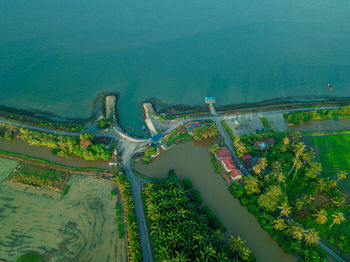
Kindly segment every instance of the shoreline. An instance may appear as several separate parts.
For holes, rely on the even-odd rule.
[[[117,91],[106,91],[97,94],[92,104],[92,111],[90,116],[86,118],[77,118],[66,116],[61,116],[55,113],[33,109],[24,109],[0,105],[0,118],[22,122],[29,122],[40,123],[41,121],[51,123],[73,125],[85,125],[97,121],[101,116],[106,118],[105,113],[106,109],[105,100],[107,96],[115,96],[114,114],[116,123],[124,132],[129,132],[122,124],[120,119],[120,110],[118,110],[118,101],[121,94]],[[216,106],[216,112],[223,114],[236,114],[244,112],[256,112],[271,111],[285,109],[305,107],[305,108],[318,106],[322,107],[337,106],[342,106],[350,103],[350,97],[311,96],[300,96],[298,97],[289,97],[277,98],[255,102],[247,103],[232,104]],[[196,116],[208,116],[210,113],[205,104],[201,105],[193,105],[195,106],[181,104],[171,105],[153,97],[146,99],[140,103],[143,116],[143,121],[145,124],[146,114],[143,104],[147,103],[151,104],[156,114],[169,117],[180,118],[185,115]],[[145,138],[138,136],[134,136],[140,138]]]

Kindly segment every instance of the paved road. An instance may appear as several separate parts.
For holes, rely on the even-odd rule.
[[[131,183],[131,187],[134,200],[136,216],[138,224],[140,234],[142,254],[144,262],[153,262],[152,250],[148,230],[147,223],[144,211],[143,201],[142,200],[141,193],[143,185],[150,181],[141,178],[135,175],[132,170],[131,165],[132,156],[139,146],[138,144],[134,143],[134,151],[128,150],[123,151],[122,158],[123,163],[124,167],[124,172],[127,176]]]

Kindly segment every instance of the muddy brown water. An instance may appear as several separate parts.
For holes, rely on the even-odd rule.
[[[285,254],[275,241],[269,235],[266,231],[261,228],[254,216],[250,214],[246,208],[240,205],[239,201],[232,196],[228,190],[227,184],[219,173],[218,175],[211,165],[208,149],[206,146],[190,143],[184,143],[176,146],[166,151],[155,161],[150,164],[146,165],[140,162],[136,162],[134,168],[139,172],[147,176],[154,177],[166,177],[169,169],[175,169],[177,175],[182,178],[189,178],[193,181],[193,186],[201,192],[204,204],[209,206],[215,213],[227,229],[226,238],[232,234],[239,235],[246,240],[248,245],[252,250],[258,261],[278,262],[279,261],[297,261],[296,257]]]
[[[51,154],[51,149],[45,147],[31,146],[21,140],[17,139],[10,142],[4,139],[0,140],[0,150],[21,154],[38,158],[69,166],[80,167],[93,167],[108,168],[108,162],[102,160],[94,161],[86,161],[80,158],[74,156],[69,158],[70,159]]]
[[[0,187],[0,215],[1,219],[0,228],[0,260],[15,261],[17,257],[25,253],[32,253],[42,255],[45,261],[94,261],[98,262],[105,261],[115,262],[126,261],[126,245],[125,240],[118,240],[115,210],[114,206],[119,197],[110,195],[111,190],[115,187],[113,184],[102,181],[89,176],[74,175],[71,179],[71,188],[67,195],[62,198],[60,193],[30,188],[4,181]]]

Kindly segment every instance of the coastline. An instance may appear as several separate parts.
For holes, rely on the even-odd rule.
[[[0,105],[0,117],[21,122],[33,122],[37,123],[44,122],[49,122],[57,124],[78,125],[85,125],[88,123],[94,122],[101,117],[105,117],[106,106],[105,105],[105,98],[108,96],[115,96],[114,114],[117,125],[125,132],[130,132],[122,124],[120,120],[120,113],[118,109],[118,101],[121,94],[117,91],[106,91],[97,94],[92,104],[92,111],[90,116],[86,118],[77,118],[66,116],[61,116],[53,112],[44,111],[33,109],[22,109]],[[216,111],[222,114],[236,114],[244,112],[258,112],[305,107],[317,107],[342,106],[350,103],[350,97],[311,96],[299,96],[297,97],[287,97],[277,98],[255,102],[224,105],[216,106]],[[193,105],[195,106],[181,104],[171,105],[154,97],[146,99],[140,103],[142,109],[143,121],[145,124],[146,114],[143,103],[151,103],[155,113],[164,116],[176,118],[184,117],[184,115],[189,115],[192,117],[208,116],[210,113],[205,104],[201,105]],[[144,137],[137,136],[139,139]]]

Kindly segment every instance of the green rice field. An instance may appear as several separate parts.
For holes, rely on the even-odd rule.
[[[17,165],[19,163],[15,161],[3,158],[0,158],[0,184],[4,181]]]
[[[350,135],[346,134],[340,135],[316,136],[307,136],[303,138],[306,144],[314,148],[316,153],[317,160],[321,162],[323,169],[325,174],[335,177],[338,169],[346,170],[350,174]],[[339,187],[345,191],[349,194],[350,192],[350,175],[348,175],[346,179],[342,181],[339,181]]]

